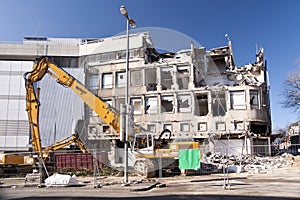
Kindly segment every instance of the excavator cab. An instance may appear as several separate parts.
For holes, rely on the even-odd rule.
[[[156,140],[153,133],[141,133],[135,134],[134,140],[133,144],[134,150],[140,150],[138,151],[145,150],[150,150],[154,151],[156,149],[168,148],[168,145],[171,141],[171,131],[167,129],[166,129],[162,131],[157,139]],[[168,135],[168,138],[163,137],[164,135]]]
[[[153,143],[154,141],[153,134],[149,133],[139,133],[135,135],[133,143],[133,147],[135,151],[147,151],[152,150],[153,152]]]

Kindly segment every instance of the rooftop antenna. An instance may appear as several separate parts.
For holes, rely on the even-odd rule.
[[[225,36],[227,39],[229,43],[230,41],[230,39],[229,34],[226,33]]]
[[[256,41],[255,45],[256,49],[256,55],[258,52],[258,45]]]
[[[226,33],[225,36],[226,37],[228,41],[229,53],[230,54],[229,59],[229,66],[232,70],[233,69],[234,63],[233,55],[232,50],[231,40],[230,39],[229,34]]]

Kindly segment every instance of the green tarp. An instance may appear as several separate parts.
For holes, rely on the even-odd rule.
[[[200,169],[200,149],[187,149],[183,150],[179,150],[179,168],[182,169],[193,169],[195,170]]]

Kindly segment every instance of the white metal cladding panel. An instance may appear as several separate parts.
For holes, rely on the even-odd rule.
[[[33,62],[31,61],[6,61],[0,60],[0,77],[1,81],[0,88],[0,148],[3,149],[11,148],[12,149],[24,149],[28,148],[29,140],[29,127],[27,114],[25,110],[25,94],[26,94],[24,81],[23,76],[24,73],[32,70]]]
[[[25,85],[23,77],[19,75],[12,75],[11,77],[10,75],[9,85],[10,83],[9,94],[10,95],[24,95],[25,93]]]
[[[0,134],[0,148],[4,148],[5,146],[6,140],[5,142],[6,136],[1,136]]]
[[[1,80],[0,89],[0,95],[3,96],[3,95],[8,96],[7,98],[9,99],[9,96],[20,96],[25,97],[26,92],[25,91],[25,85],[23,77],[20,76],[22,75],[18,75],[8,76],[0,75]]]
[[[7,61],[1,60],[0,63],[0,71],[19,72],[19,71],[23,72],[30,71],[32,70],[33,62],[34,61]]]
[[[26,104],[25,99],[4,99],[0,98],[0,120],[26,120],[28,119],[27,114],[25,110],[26,108]]]
[[[9,76],[2,76],[4,75],[0,76],[1,80],[0,89],[0,95],[8,95],[9,93]]]
[[[29,136],[0,136],[0,148],[3,149],[11,149],[13,150],[28,149],[29,140]]]
[[[16,147],[17,145],[17,136],[6,136],[5,139],[5,147]]]
[[[7,103],[8,105],[8,100],[6,99],[0,99],[0,120],[6,120],[7,118],[8,112]]]
[[[29,133],[29,125],[27,120],[0,120],[0,135],[3,136],[29,136],[28,131]]]
[[[40,128],[42,145],[46,146],[50,145],[59,140],[69,136],[73,133],[72,129],[74,125],[78,119],[83,119],[84,113],[84,104],[82,100],[69,88],[64,87],[56,82],[51,76],[47,75],[40,81],[38,86],[41,88],[40,93]],[[85,78],[84,71],[82,68],[71,69],[66,67],[65,70],[72,75],[78,80],[83,83]]]

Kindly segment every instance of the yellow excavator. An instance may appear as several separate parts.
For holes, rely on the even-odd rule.
[[[40,88],[35,89],[34,84],[42,79],[46,73],[50,74],[54,78],[58,81],[57,82],[68,87],[74,86],[74,88],[77,88],[76,91],[80,90],[79,86],[73,84],[74,80],[76,83],[75,79],[70,79],[73,77],[68,74],[63,70],[55,65],[46,58],[43,58],[33,66],[33,70],[24,74],[25,83],[26,91],[26,111],[27,111],[30,128],[31,136],[31,143],[34,151],[39,157],[44,159],[49,156],[49,152],[57,150],[74,143],[79,147],[81,151],[85,153],[88,152],[83,142],[79,138],[76,134],[73,134],[69,137],[67,137],[47,147],[46,147],[44,151],[42,150],[40,134],[39,125],[39,104],[40,106],[39,98],[39,94]],[[83,94],[83,91],[79,92]]]
[[[79,138],[77,134],[73,134],[70,136],[58,141],[51,145],[46,147],[43,149],[41,144],[41,140],[39,126],[39,94],[40,88],[35,89],[34,83],[41,80],[44,76],[47,73],[54,76],[55,71],[52,73],[48,68],[50,63],[47,60],[49,59],[43,59],[33,66],[33,70],[24,74],[25,83],[26,91],[26,111],[27,111],[30,128],[32,149],[34,153],[34,155],[26,153],[0,153],[0,177],[11,172],[15,173],[18,171],[30,171],[31,167],[37,162],[42,163],[48,159],[51,152],[58,150],[70,145],[74,144],[84,153],[89,153],[83,142]],[[55,64],[49,66],[54,70],[57,69],[58,75],[61,77],[57,78],[63,81],[63,77],[66,77],[65,72],[60,70]],[[67,85],[69,84],[66,82],[64,83]]]
[[[83,152],[86,152],[84,144],[73,135],[71,139],[72,140],[60,141],[42,151],[39,127],[39,89],[35,89],[34,84],[42,79],[47,74],[54,78],[57,82],[65,87],[69,88],[79,96],[89,108],[93,110],[102,120],[116,131],[120,135],[120,114],[98,96],[94,94],[75,78],[60,67],[55,64],[49,59],[47,57],[43,57],[33,66],[33,70],[24,74],[26,85],[26,108],[28,115],[32,139],[31,140],[34,152],[38,155],[39,158],[45,158],[50,152],[74,142],[78,145]],[[129,152],[129,167],[133,167],[138,171],[148,176],[153,176],[158,164],[161,159],[172,162],[178,158],[178,151],[181,149],[199,148],[199,143],[192,141],[173,141],[170,137],[172,133],[164,130],[158,139],[155,138],[153,133],[146,132],[142,132],[141,128],[136,125],[134,125],[135,134],[132,143],[130,143],[131,149]],[[169,133],[169,137],[164,145],[161,136],[166,133]]]

